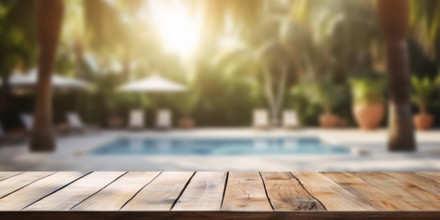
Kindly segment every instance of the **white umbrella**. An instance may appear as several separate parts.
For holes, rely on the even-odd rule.
[[[149,92],[153,93],[166,92],[182,92],[186,90],[186,87],[182,85],[164,78],[156,74],[139,81],[129,83],[120,87],[119,90],[123,91],[132,92]]]
[[[38,80],[37,70],[35,69],[34,69],[24,74],[16,71],[12,73],[10,77],[9,78],[9,84],[13,87],[31,87],[36,85]],[[88,86],[88,83],[85,82],[81,80],[64,77],[57,74],[53,74],[52,77],[52,86],[56,88],[84,88]]]

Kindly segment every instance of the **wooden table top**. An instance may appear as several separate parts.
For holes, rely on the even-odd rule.
[[[312,219],[316,217],[321,220],[326,217],[351,218],[355,212],[365,217],[376,217],[390,219],[402,217],[425,219],[440,219],[440,172],[340,172],[336,173],[302,172],[153,172],[0,172],[0,215],[10,218],[16,217],[43,218],[49,214],[70,216],[65,213],[76,213],[75,219],[99,215],[104,216],[108,215],[141,218],[146,212],[152,216],[192,218],[196,216],[211,218],[218,216],[225,218],[268,218],[286,218],[293,219],[301,217]]]

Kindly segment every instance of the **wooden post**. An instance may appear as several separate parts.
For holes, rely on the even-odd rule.
[[[407,39],[409,24],[409,11],[410,5],[409,0],[378,0],[377,5],[380,23],[384,36],[386,48],[387,68],[387,73],[389,81],[390,94],[389,107],[389,136],[388,149],[391,151],[416,151],[416,146],[414,128],[412,121],[412,116],[410,108],[410,92],[411,88],[410,83],[409,62],[409,58],[407,46]]]
[[[31,151],[55,151],[55,144],[52,121],[52,85],[51,81],[57,46],[61,28],[61,24],[63,13],[63,0],[37,0],[37,26],[39,50],[38,65],[38,81],[36,89],[36,95],[37,95],[34,115],[33,128],[30,147]]]

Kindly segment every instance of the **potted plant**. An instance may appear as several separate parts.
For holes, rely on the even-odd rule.
[[[181,113],[182,117],[179,119],[178,124],[180,128],[185,129],[189,129],[195,127],[195,122],[191,115],[192,112],[197,103],[199,98],[198,94],[193,92],[189,92],[189,93],[182,94],[180,98],[176,102]]]
[[[384,99],[384,82],[382,79],[369,76],[370,77],[360,77],[351,79],[350,82],[352,90],[353,103],[353,107],[352,111],[356,121],[359,127],[364,130],[372,130],[377,128],[380,124],[384,117],[385,110]]]
[[[300,85],[301,90],[303,90],[304,94],[308,98],[310,102],[320,106],[323,111],[319,117],[319,123],[321,127],[326,128],[332,128],[341,126],[341,121],[340,117],[333,113],[334,108],[341,103],[344,97],[344,87],[333,82],[329,80],[322,80],[320,81],[313,81]]]
[[[414,76],[411,78],[412,88],[413,88],[411,98],[412,102],[418,106],[419,112],[418,114],[414,115],[413,119],[415,126],[418,130],[427,130],[431,128],[433,123],[434,118],[432,114],[428,113],[427,109],[430,99],[435,91],[440,85],[440,77],[437,78],[437,80],[431,80],[427,77],[422,78],[420,77]]]
[[[111,129],[119,129],[123,127],[124,125],[124,119],[120,116],[116,114],[113,114],[109,116],[107,120],[108,127]]]

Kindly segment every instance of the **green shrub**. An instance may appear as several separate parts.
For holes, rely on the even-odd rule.
[[[330,113],[347,98],[345,88],[343,84],[337,84],[330,80],[322,80],[318,81],[308,81],[302,82],[295,86],[291,90],[291,94],[294,96],[301,96],[307,99],[309,102],[318,106],[326,113]]]
[[[434,80],[432,80],[428,77],[419,77],[414,75],[411,79],[412,88],[411,101],[418,106],[420,112],[425,113],[432,97],[434,93],[440,86],[440,75]]]
[[[359,104],[372,103],[384,103],[384,97],[385,80],[381,77],[365,76],[360,77],[351,78],[349,82],[350,82],[353,100],[353,103]]]

